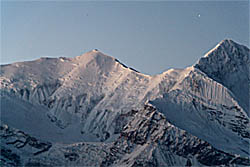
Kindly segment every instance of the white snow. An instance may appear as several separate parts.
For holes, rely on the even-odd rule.
[[[85,141],[99,141],[104,138],[107,132],[111,135],[110,140],[117,138],[114,134],[115,122],[118,115],[126,113],[134,108],[139,108],[148,102],[157,107],[159,111],[163,113],[170,122],[192,134],[208,142],[217,148],[224,151],[245,156],[249,156],[249,151],[245,146],[249,139],[241,137],[239,133],[233,131],[230,124],[234,123],[238,126],[244,127],[241,123],[237,123],[237,117],[242,117],[249,122],[248,111],[245,99],[250,96],[245,87],[240,91],[241,86],[249,83],[249,78],[245,66],[241,68],[235,68],[236,73],[227,74],[227,78],[219,80],[210,75],[216,69],[227,66],[227,64],[217,65],[217,61],[211,61],[210,57],[216,53],[218,58],[224,63],[228,61],[240,51],[246,56],[241,59],[249,65],[249,57],[248,50],[229,41],[227,45],[225,41],[220,43],[193,66],[183,69],[171,69],[159,75],[151,76],[139,73],[126,67],[114,58],[106,55],[97,50],[93,50],[75,58],[42,58],[34,61],[11,64],[1,66],[0,73],[1,105],[1,118],[3,122],[40,138],[54,142],[71,143]],[[227,54],[217,51],[222,44],[224,48],[229,47]],[[243,128],[245,132],[250,132],[249,123],[246,123],[247,128]],[[51,122],[47,115],[56,120],[55,122]],[[228,55],[232,49],[235,53],[235,55]],[[202,66],[202,70],[197,68],[197,64]],[[58,124],[65,128],[62,129],[57,126]],[[234,106],[236,109],[229,109]],[[235,58],[235,61],[241,58]]]

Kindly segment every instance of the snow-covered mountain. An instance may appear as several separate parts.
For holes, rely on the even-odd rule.
[[[171,69],[161,74],[153,76],[145,75],[124,65],[116,59],[102,53],[96,49],[80,56],[73,58],[42,58],[34,61],[15,63],[7,65],[1,65],[0,73],[1,87],[1,151],[1,163],[5,165],[23,165],[32,166],[36,165],[101,166],[178,166],[193,165],[197,166],[216,165],[250,165],[249,158],[250,125],[249,118],[249,90],[250,78],[249,69],[250,65],[249,54],[249,49],[231,40],[226,39],[221,42],[213,49],[192,66],[185,69]],[[42,146],[35,144],[32,139],[40,142]],[[32,150],[38,150],[42,151],[37,154]]]

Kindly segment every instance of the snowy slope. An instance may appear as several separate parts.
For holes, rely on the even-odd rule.
[[[109,148],[111,144],[99,143],[94,143],[78,142],[71,144],[52,143],[45,140],[40,139],[15,128],[12,128],[4,124],[3,123],[0,127],[1,147],[1,151],[0,158],[1,156],[0,165],[3,166],[40,166],[99,166],[102,161],[106,155]]]
[[[64,129],[62,129],[55,124],[51,123],[49,118],[47,115],[48,110],[46,107],[29,103],[14,97],[5,96],[1,98],[1,122],[10,126],[10,127],[14,127],[19,129],[33,136],[43,140],[47,140],[51,142],[70,143],[79,142],[84,140],[88,140],[92,139],[94,141],[93,136],[84,136],[79,133],[81,128],[78,124],[74,124]]]
[[[2,123],[25,132],[34,137],[56,144],[62,143],[73,144],[77,142],[104,142],[108,143],[120,140],[120,135],[124,133],[124,129],[131,120],[140,123],[142,118],[134,117],[134,113],[144,107],[145,103],[149,103],[155,107],[158,114],[162,113],[171,126],[184,131],[200,140],[208,143],[216,150],[222,151],[233,156],[237,154],[244,158],[249,156],[250,125],[249,116],[249,68],[249,49],[230,40],[224,40],[192,66],[185,69],[171,69],[159,75],[151,76],[140,73],[126,66],[114,58],[106,55],[97,50],[91,51],[75,58],[43,58],[28,62],[23,62],[6,65],[1,65],[0,74],[1,108],[1,117]],[[155,153],[145,155],[169,165],[185,165],[187,160],[197,165],[206,165],[195,158],[188,158],[173,151],[166,157],[167,151],[164,145],[153,146],[152,143],[148,146],[137,147],[143,152],[132,151],[128,156],[129,164],[134,164],[136,158],[147,149]],[[118,159],[111,163],[124,165],[122,160]],[[167,162],[171,156],[174,163]],[[179,133],[173,133],[173,137]]]
[[[157,107],[158,110],[166,115],[167,119],[176,126],[181,128],[198,137],[209,142],[215,147],[228,152],[235,153],[245,156],[249,156],[249,148],[247,147],[250,140],[250,128],[249,118],[246,113],[233,98],[232,93],[225,87],[209,78],[203,73],[193,67],[183,79],[178,82],[169,92],[165,93],[163,97],[150,101],[150,103]]]
[[[226,153],[215,148],[208,143],[194,136],[189,133],[174,126],[168,122],[163,114],[159,112],[153,107],[149,105],[145,105],[144,109],[131,111],[129,115],[130,119],[124,127],[118,139],[114,142],[108,143],[80,142],[72,144],[66,144],[52,143],[38,139],[19,130],[14,129],[6,125],[1,126],[0,135],[2,139],[1,148],[3,153],[1,156],[3,166],[11,166],[11,164],[17,165],[34,166],[101,166],[157,166],[184,166],[188,165],[197,166],[211,166],[220,165],[233,166],[250,165],[249,159],[240,157],[237,155]]]
[[[72,59],[61,58],[57,59],[51,59],[45,58],[30,62],[19,63],[2,66],[1,71],[1,91],[7,96],[19,96],[24,100],[33,103],[44,105],[48,108],[48,114],[53,122],[55,122],[59,127],[64,128],[73,124],[78,123],[82,128],[82,133],[91,133],[94,135],[100,135],[98,140],[104,140],[107,133],[113,133],[114,129],[112,124],[118,113],[138,106],[141,101],[147,101],[144,97],[144,93],[151,78],[149,76],[138,73],[128,68],[112,57],[105,55],[98,51],[94,50],[85,54]]]
[[[215,147],[228,152],[235,153],[245,156],[249,156],[250,128],[250,123],[248,115],[249,111],[247,106],[249,99],[249,86],[250,82],[249,71],[249,49],[230,40],[224,40],[197,62],[194,66],[187,68],[181,72],[177,82],[170,90],[165,92],[162,97],[152,100],[151,104],[155,105],[157,109],[166,115],[169,121],[178,127],[184,129],[198,137],[209,142]]]
[[[215,148],[205,141],[198,138],[183,130],[178,128],[167,121],[165,116],[157,111],[153,106],[145,105],[142,110],[132,112],[134,113],[130,121],[125,126],[120,136],[114,144],[110,148],[110,152],[109,154],[102,163],[103,166],[171,166],[188,166],[186,165],[199,166],[238,165],[250,165],[250,161],[246,158],[242,158],[237,155],[226,153]]]
[[[250,50],[246,47],[242,45],[238,44],[231,40],[226,39],[219,43],[213,50],[208,53],[197,62],[194,66],[199,69],[205,73],[211,78],[220,83],[231,91],[232,91],[240,105],[242,106],[249,116],[249,92],[249,88],[250,84],[249,80],[250,76],[249,72],[250,64],[249,53],[250,55]]]

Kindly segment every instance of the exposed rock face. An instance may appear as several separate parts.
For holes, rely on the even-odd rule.
[[[42,153],[43,152],[48,151],[52,145],[51,143],[47,142],[42,142],[33,137],[30,136],[19,130],[14,130],[10,129],[7,125],[0,127],[1,131],[1,138],[6,144],[7,145],[11,145],[16,148],[19,149],[20,149],[26,146],[36,149],[37,151],[31,153],[34,155],[34,156]]]
[[[143,110],[136,112],[135,113],[133,118],[123,129],[120,136],[110,149],[109,156],[103,161],[102,166],[172,166],[179,165],[183,166],[197,165],[206,165],[210,166],[227,165],[250,165],[249,159],[236,156],[219,150],[215,148],[208,143],[174,126],[167,121],[164,115],[160,113],[152,106],[146,105]],[[164,156],[164,159],[160,158]]]
[[[218,44],[216,48],[209,52],[206,56],[201,58],[195,66],[195,67],[199,69],[205,73],[211,78],[225,86],[234,93],[240,104],[247,112],[249,116],[249,93],[245,92],[249,92],[250,80],[249,70],[250,66],[250,61],[249,57],[250,51],[247,47],[238,44],[231,40],[227,39]]]
[[[167,120],[171,122],[174,125],[208,142],[218,149],[223,151],[230,152],[244,156],[250,156],[248,144],[249,143],[250,123],[249,118],[246,112],[235,99],[235,97],[230,90],[214,80],[210,78],[204,73],[198,69],[193,68],[185,74],[183,78],[179,79],[177,83],[167,92],[163,96],[150,101],[157,109],[159,111],[165,115]]]
[[[8,166],[24,165],[29,166],[46,166],[57,165],[55,166],[68,165],[73,165],[86,164],[96,166],[155,166],[174,166],[178,165],[183,166],[200,165],[210,166],[233,165],[250,165],[250,159],[244,158],[218,150],[205,141],[198,138],[192,135],[187,132],[176,127],[167,121],[164,115],[156,110],[152,105],[145,105],[144,109],[131,111],[130,115],[131,119],[123,127],[119,137],[114,143],[104,144],[79,143],[71,145],[61,145],[55,144],[52,148],[52,143],[39,141],[35,138],[28,135],[21,131],[10,128],[5,125],[1,126],[1,135],[2,141],[1,148],[2,152],[1,154],[2,164]]]
[[[250,121],[249,116],[249,91],[250,79],[249,70],[250,64],[249,49],[230,40],[224,40],[192,66],[185,69],[171,69],[161,74],[153,76],[145,75],[123,64],[114,58],[95,50],[74,58],[43,58],[29,62],[23,62],[0,66],[1,129],[1,166],[59,166],[63,165],[68,166],[168,166],[235,166],[242,165],[249,166]]]
[[[60,128],[65,129],[73,124],[77,124],[83,128],[78,133],[89,134],[97,138],[94,140],[103,141],[107,139],[108,134],[114,134],[115,129],[113,125],[120,113],[125,114],[133,108],[140,107],[147,99],[144,94],[148,90],[145,84],[149,83],[150,77],[132,70],[121,63],[116,59],[95,50],[71,59],[62,58],[56,59],[44,58],[29,62],[17,63],[1,66],[0,73],[1,87],[1,96],[7,96],[18,97],[29,103],[45,106],[48,110],[47,114],[51,120]]]
[[[45,142],[30,136],[22,131],[13,129],[8,127],[7,125],[1,125],[0,128],[1,134],[0,132],[1,142],[1,162],[3,166],[21,166],[23,162],[22,162],[24,157],[34,157],[38,155],[48,151],[51,147],[53,145],[49,142]]]
[[[6,125],[1,125],[0,129],[1,131],[0,135],[1,139],[1,143],[0,147],[1,151],[0,158],[0,165],[3,166],[57,166],[84,166],[82,165],[91,166],[99,166],[102,159],[106,156],[107,152],[105,151],[109,149],[109,144],[95,143],[78,143],[70,145],[71,144],[53,144],[46,141],[42,141],[23,132],[22,131],[11,128]]]

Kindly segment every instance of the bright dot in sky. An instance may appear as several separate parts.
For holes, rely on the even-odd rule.
[[[198,15],[199,19],[201,16],[199,13]]]

